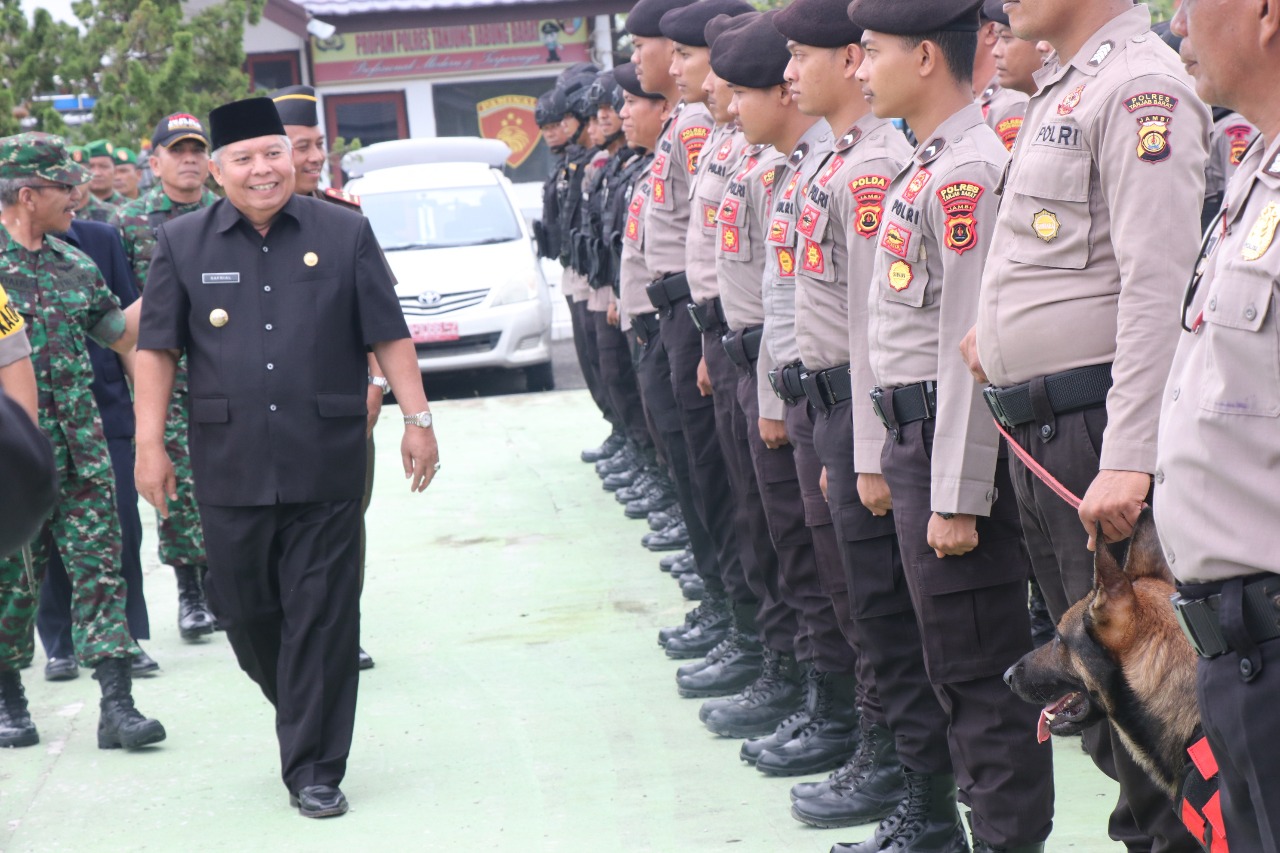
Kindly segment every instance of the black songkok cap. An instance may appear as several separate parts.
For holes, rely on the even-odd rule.
[[[693,4],[694,0],[639,0],[627,16],[625,24],[626,31],[634,36],[658,38],[664,36],[660,26],[660,21],[663,15],[669,11]]]
[[[1005,0],[987,0],[983,4],[981,11],[981,16],[987,20],[993,21],[1006,26],[1010,26],[1010,22],[1008,17],[1003,8]]]
[[[637,77],[635,67],[633,63],[628,62],[614,67],[613,72],[614,77],[618,84],[625,92],[638,97],[653,100],[657,100],[665,97],[660,93],[651,93],[644,90],[641,86]]]
[[[711,19],[720,15],[737,16],[753,11],[753,7],[743,0],[698,0],[698,2],[666,12],[661,18],[660,27],[663,35],[677,43],[693,47],[705,47],[709,46],[705,36],[705,26]]]
[[[215,151],[227,145],[246,140],[267,136],[282,136],[287,135],[275,104],[269,97],[255,97],[225,104],[212,110],[209,117],[211,149]]]
[[[731,85],[762,89],[785,83],[784,72],[791,58],[787,46],[787,40],[775,27],[772,20],[776,13],[772,11],[751,17],[740,25],[727,30],[716,39],[710,57],[711,66],[716,75]]]
[[[784,37],[803,45],[834,48],[861,43],[862,30],[851,22],[846,13],[849,0],[796,0],[791,5],[780,10],[774,18],[774,25]]]
[[[283,88],[271,93],[270,97],[274,101],[282,123],[288,125],[315,127],[319,125],[316,94],[312,87],[299,85]]]
[[[978,11],[984,0],[852,0],[847,7],[847,16],[855,24],[863,29],[894,35],[915,35],[943,31],[959,31],[976,32],[978,28]]]

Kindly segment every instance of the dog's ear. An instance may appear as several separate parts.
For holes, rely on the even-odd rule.
[[[1165,558],[1159,539],[1151,509],[1145,508],[1135,526],[1125,566],[1125,572],[1131,579],[1146,578],[1154,578],[1173,584],[1174,580]]]
[[[1105,633],[1111,628],[1122,628],[1127,622],[1137,599],[1131,581],[1107,547],[1097,547],[1094,560],[1095,568],[1094,593],[1090,606],[1092,620],[1097,630]],[[1102,543],[1100,526],[1097,541]]]

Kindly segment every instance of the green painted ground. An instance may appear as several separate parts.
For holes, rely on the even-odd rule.
[[[810,830],[789,817],[788,780],[766,778],[737,760],[737,744],[707,733],[696,720],[697,702],[675,695],[672,664],[654,644],[657,628],[680,620],[686,606],[653,557],[638,546],[644,522],[628,521],[577,453],[604,435],[585,392],[576,391],[436,403],[444,469],[427,495],[410,496],[398,470],[399,427],[389,418],[379,425],[379,478],[371,516],[370,570],[363,601],[365,644],[378,666],[363,676],[356,740],[345,785],[353,810],[340,820],[306,821],[286,806],[268,705],[237,666],[224,638],[189,646],[176,636],[173,574],[155,564],[153,529],[144,547],[153,638],[145,647],[163,666],[162,674],[135,685],[139,708],[166,723],[169,740],[135,755],[96,749],[97,689],[86,673],[74,682],[52,685],[41,679],[42,656],[25,677],[42,744],[0,754],[0,851],[297,850],[549,851],[825,852],[836,840],[859,840],[866,830]],[[1049,851],[1113,850],[1103,831],[1114,790],[1070,741],[1057,744],[1058,821]]]

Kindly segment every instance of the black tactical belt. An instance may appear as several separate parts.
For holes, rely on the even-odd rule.
[[[730,360],[741,370],[749,373],[754,371],[754,367],[759,355],[763,333],[763,325],[756,325],[737,331],[732,331],[722,336],[721,341]]]
[[[686,303],[690,295],[690,291],[687,277],[684,272],[672,274],[650,284],[646,288],[648,298],[658,312],[670,317],[673,306]]]
[[[1223,632],[1220,617],[1223,598],[1222,594],[1213,594],[1203,598],[1189,599],[1180,594],[1173,596],[1172,601],[1179,624],[1198,655],[1208,660],[1234,650],[1233,645]],[[1280,591],[1280,575],[1267,575],[1243,586],[1243,619],[1250,638],[1256,643],[1280,637],[1280,608],[1277,603],[1277,595]]]
[[[1052,414],[1062,414],[1104,404],[1112,384],[1111,363],[1074,369],[1050,375],[1019,385],[1001,389],[990,386],[983,390],[984,398],[995,419],[1007,429],[1041,420],[1037,415],[1033,394],[1039,395],[1039,386],[1043,384],[1043,395]]]
[[[641,342],[646,344],[656,339],[660,332],[660,325],[656,312],[632,316],[632,326],[636,329],[637,335]]]
[[[870,392],[873,408],[880,421],[896,440],[899,436],[901,427],[913,422],[931,419],[936,415],[936,381],[924,381],[886,391],[878,386]],[[892,403],[886,404],[886,395]]]
[[[820,411],[825,412],[836,405],[852,398],[852,378],[848,364],[814,372],[803,371],[800,378],[804,394],[812,405]]]
[[[792,405],[806,396],[801,377],[804,369],[801,363],[797,362],[772,369],[768,375],[769,381],[776,396],[788,406]]]
[[[723,310],[720,298],[716,297],[703,304],[690,303],[687,307],[694,324],[700,333],[723,331],[728,326]]]

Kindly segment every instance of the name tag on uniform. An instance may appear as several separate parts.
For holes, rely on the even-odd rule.
[[[240,283],[240,274],[237,272],[220,272],[216,273],[202,273],[202,284],[236,283]]]

